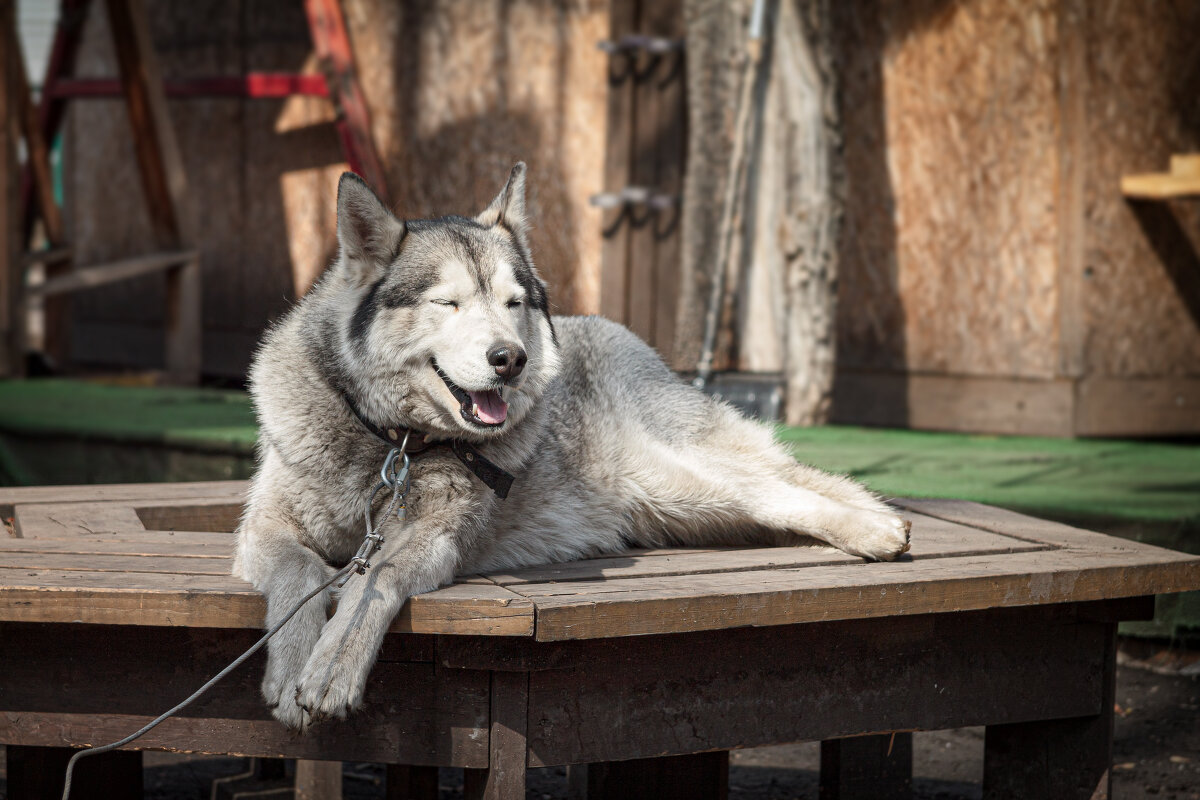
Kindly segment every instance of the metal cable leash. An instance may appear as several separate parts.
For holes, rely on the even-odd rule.
[[[381,519],[385,519],[394,512],[403,524],[406,514],[405,500],[410,487],[409,477],[410,461],[404,450],[408,438],[406,434],[403,444],[389,452],[381,470],[381,481],[372,492],[366,507],[366,535],[354,557],[323,584],[309,593],[247,650],[183,701],[150,722],[134,733],[118,741],[98,747],[82,750],[74,754],[67,764],[62,800],[69,800],[73,772],[76,762],[84,756],[100,754],[120,748],[141,737],[169,718],[186,708],[260,649],[311,600],[336,583],[341,589],[353,574],[364,574],[370,567],[369,559],[384,542],[383,537],[377,533],[372,517],[371,508],[379,492],[386,487],[392,489],[392,495]]]

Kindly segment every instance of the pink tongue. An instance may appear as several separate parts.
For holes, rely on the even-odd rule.
[[[497,424],[502,422],[506,419],[508,407],[506,402],[502,399],[498,391],[494,390],[474,391],[469,392],[472,402],[477,405],[477,417],[486,424]]]

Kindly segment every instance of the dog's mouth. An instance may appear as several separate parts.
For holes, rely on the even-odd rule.
[[[483,427],[498,427],[507,420],[508,406],[498,390],[469,391],[458,386],[433,362],[434,369],[460,405],[460,414],[469,423]]]

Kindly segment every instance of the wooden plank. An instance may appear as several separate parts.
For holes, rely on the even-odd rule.
[[[110,24],[146,199],[158,242],[165,247],[177,250],[193,240],[187,205],[187,180],[177,140],[168,115],[161,75],[155,55],[142,0],[107,0]],[[174,381],[195,384],[199,378],[201,351],[200,307],[201,295],[199,260],[194,258],[168,273],[165,325],[167,371]]]
[[[231,574],[232,560],[231,554],[227,552],[225,556],[187,557],[160,555],[102,554],[89,554],[85,557],[74,554],[2,551],[0,555],[0,569],[42,569],[55,571],[117,573],[124,575],[135,573],[158,573],[180,575],[206,575],[227,576]]]
[[[1122,176],[1120,186],[1123,195],[1128,198],[1152,200],[1167,200],[1200,197],[1200,175],[1178,175],[1170,173],[1147,173]]]
[[[792,547],[728,548],[696,552],[668,550],[652,557],[633,552],[588,560],[537,566],[505,573],[493,573],[486,576],[501,586],[568,581],[595,581],[604,579],[750,571],[839,564],[862,565],[863,559],[823,545],[799,546]],[[913,514],[913,544],[909,555],[913,560],[991,553],[1014,553],[1049,549],[1048,545],[1019,540],[920,515]]]
[[[295,768],[293,800],[342,800],[343,765],[341,761],[310,760],[302,759],[296,762]]]
[[[1057,215],[1058,239],[1058,256],[1059,376],[1077,377],[1084,373],[1085,340],[1088,332],[1084,297],[1086,220],[1085,215],[1085,176],[1091,162],[1087,152],[1088,136],[1087,113],[1088,95],[1086,0],[1062,0],[1056,17],[1057,33],[1059,41],[1057,71],[1057,103],[1059,107],[1058,167],[1060,171],[1058,198],[1054,205]]]
[[[608,92],[605,149],[604,192],[617,193],[630,184],[634,133],[636,122],[634,96],[633,62],[626,54],[612,54],[608,60]],[[602,233],[600,287],[600,314],[617,322],[626,323],[628,316],[627,307],[629,282],[630,236],[629,210],[623,206],[603,210],[601,225]],[[610,32],[609,39],[614,42],[636,31],[637,0],[613,0],[609,9]]]
[[[1115,554],[1122,552],[1160,555],[1168,561],[1175,558],[1192,559],[1196,557],[1126,539],[1098,533],[992,506],[965,500],[901,498],[894,502],[899,506],[925,515],[1005,535],[1013,538],[1070,548]]]
[[[1077,392],[1076,433],[1081,436],[1139,436],[1200,434],[1200,378],[1116,378],[1094,377],[1080,381]],[[1200,273],[1196,280],[1200,286]]]
[[[517,672],[492,672],[491,677],[491,715],[489,735],[489,761],[487,770],[468,769],[464,772],[464,800],[512,800],[525,797],[526,783],[528,707],[529,675]]]
[[[177,142],[167,114],[160,72],[149,31],[145,9],[141,0],[106,0],[108,15],[135,146],[147,207],[159,242],[165,247],[178,248],[189,238],[184,235],[183,201],[187,190],[187,182]]]
[[[129,626],[31,625],[0,625],[5,645],[20,649],[28,657],[0,662],[0,740],[22,744],[76,746],[101,743],[122,737],[192,692],[255,641],[258,632],[184,629],[146,629]],[[453,764],[479,767],[488,764],[489,680],[487,672],[439,670],[434,664],[379,661],[368,678],[363,709],[345,721],[330,721],[299,737],[274,720],[259,691],[265,654],[258,653],[247,666],[232,673],[197,702],[135,744],[143,748],[334,760],[402,760],[414,764]]]
[[[684,165],[687,142],[686,77],[686,48],[681,48],[663,57],[667,62],[654,79],[658,93],[656,113],[658,129],[656,139],[657,172],[655,187],[661,194],[678,198],[674,208],[657,210],[651,222],[655,244],[654,265],[654,331],[651,343],[664,357],[670,358],[673,353],[680,277],[681,241],[680,228]],[[685,39],[686,32],[681,1],[647,3],[643,13],[647,16],[644,27],[652,33],[670,39]]]
[[[24,364],[22,356],[25,318],[20,298],[22,275],[19,259],[22,239],[18,237],[18,213],[16,143],[13,127],[10,122],[13,118],[12,97],[13,67],[8,36],[0,39],[0,142],[0,377],[19,376],[24,373]],[[15,10],[13,0],[0,0],[0,28],[7,30],[15,27]]]
[[[932,430],[980,432],[1021,435],[1074,436],[1074,382],[1069,380],[1030,380],[1007,378],[913,374],[906,375],[839,370],[834,387],[834,422]]]
[[[1103,677],[1099,714],[1069,719],[1054,719],[1011,724],[987,726],[985,733],[983,796],[984,800],[1108,800],[1111,796],[1111,777],[1116,671],[1116,625],[1109,625],[1102,667]]]
[[[266,600],[247,583],[229,575],[140,572],[105,572],[8,567],[0,566],[0,620],[38,622],[65,622],[222,628],[261,628]],[[533,636],[534,627],[533,603],[499,586],[457,584],[410,599],[389,629],[394,632],[496,636]]]
[[[636,51],[628,54],[624,61],[634,69],[633,92],[632,145],[626,178],[627,185],[647,188],[654,194],[658,194],[658,135],[661,116],[659,78],[665,60],[658,55]],[[655,212],[647,205],[640,204],[629,207],[625,225],[628,231],[624,324],[647,343],[655,342],[656,279]],[[643,35],[654,35],[663,23],[659,17],[665,12],[669,13],[675,3],[659,0],[653,3],[639,3],[636,31]]]
[[[12,513],[18,535],[27,538],[61,538],[65,536],[119,533],[142,530],[148,527],[159,531],[182,530],[230,533],[236,528],[243,508],[241,501],[220,497],[167,502],[149,501],[139,503],[135,501],[23,504],[14,507]]]
[[[96,554],[150,556],[168,556],[207,559],[228,559],[235,542],[231,535],[200,532],[144,531],[131,534],[116,533],[103,537],[73,537],[62,539],[30,539],[0,538],[0,563],[4,563],[10,553],[34,553],[88,556]]]
[[[58,538],[83,535],[101,535],[124,531],[144,530],[144,526],[133,507],[124,503],[109,503],[97,502],[54,505],[26,505],[16,506],[13,513],[14,529],[17,536],[23,538]]]
[[[195,260],[197,256],[196,251],[158,253],[126,259],[109,263],[80,268],[66,274],[51,278],[41,284],[29,287],[27,295],[32,298],[53,296],[97,287],[183,266]]]
[[[42,221],[42,231],[51,249],[62,251],[65,247],[65,235],[62,214],[54,195],[54,185],[48,144],[42,132],[40,116],[33,102],[17,30],[15,25],[11,30],[10,44],[13,57],[15,99],[26,149],[26,174],[31,176],[37,202],[37,213]],[[69,355],[67,347],[70,306],[68,301],[61,298],[43,304],[43,349],[56,363],[65,364]],[[45,262],[45,278],[52,280],[69,272],[71,267],[67,260],[62,258]],[[22,244],[28,245],[29,237],[23,237]]]
[[[162,530],[179,529],[229,533],[236,530],[244,509],[243,498],[216,497],[198,499],[190,501],[157,501],[136,503],[136,512],[146,527]]]
[[[535,633],[534,603],[502,587],[471,584],[456,584],[411,598],[388,630],[395,632],[436,633],[467,635],[508,636],[530,637]]]
[[[858,621],[573,643],[572,660],[561,668],[530,673],[530,767],[645,757],[648,752],[666,755],[909,729],[933,729],[1093,714],[1100,712],[1105,624],[1056,622],[1042,608]]]
[[[0,508],[7,508],[19,504],[115,501],[157,500],[166,501],[199,498],[225,498],[243,500],[249,487],[249,482],[244,480],[231,481],[205,481],[166,483],[99,484],[28,487],[0,487]]]
[[[743,626],[765,626],[827,620],[894,616],[1083,601],[1200,589],[1200,557],[1149,548],[1102,551],[1069,549],[1010,555],[990,555],[875,564],[826,566],[756,572],[751,583],[740,573],[513,586],[514,591],[535,601],[538,641],[655,634]]]

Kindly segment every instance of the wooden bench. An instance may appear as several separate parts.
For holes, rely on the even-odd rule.
[[[908,731],[986,724],[985,798],[1084,798],[1106,796],[1111,751],[1116,621],[1152,614],[1152,595],[1200,588],[1200,559],[963,501],[901,500],[914,523],[912,552],[897,563],[871,564],[822,547],[649,551],[465,578],[452,586],[413,598],[396,621],[370,678],[365,709],[345,722],[323,724],[307,736],[294,736],[273,720],[258,693],[261,654],[192,707],[135,743],[136,748],[392,763],[389,797],[436,796],[436,765],[466,767],[467,797],[522,798],[529,767],[587,764],[588,797],[721,797],[730,748],[822,739],[822,798],[899,796],[910,768]],[[265,604],[250,586],[229,576],[231,537],[245,484],[219,483],[0,489],[0,514],[10,521],[0,543],[0,739],[8,745],[10,800],[57,795],[35,778],[64,748],[101,744],[126,735],[194,690],[257,638]],[[137,753],[94,758],[92,782],[141,768]],[[87,797],[88,776],[80,774],[78,798]],[[110,783],[96,796],[121,797]]]

